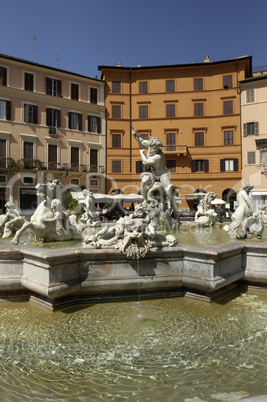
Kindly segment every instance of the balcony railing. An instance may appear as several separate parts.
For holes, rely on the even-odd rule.
[[[164,152],[166,152],[166,154],[171,153],[181,155],[186,155],[188,151],[187,150],[187,146],[185,145],[166,145],[164,148]]]
[[[53,161],[47,162],[43,162],[37,159],[21,159],[16,162],[11,158],[6,158],[0,157],[0,171],[9,172],[14,172],[44,170],[49,170],[65,172],[93,173],[105,173],[104,166],[89,165],[81,164],[74,164],[51,162]]]

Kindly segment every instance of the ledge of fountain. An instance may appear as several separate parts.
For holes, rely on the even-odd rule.
[[[0,247],[0,298],[9,299],[16,298],[25,300],[25,295],[31,300],[36,300],[52,309],[62,308],[68,305],[110,301],[131,300],[140,298],[173,297],[184,296],[197,298],[210,301],[232,291],[240,285],[259,286],[263,289],[267,290],[267,245],[262,243],[246,242],[239,241],[210,247],[204,247],[185,245],[149,250],[145,258],[137,261],[128,259],[119,251],[113,248],[97,249],[87,246],[78,248],[45,249],[32,246],[18,246]]]

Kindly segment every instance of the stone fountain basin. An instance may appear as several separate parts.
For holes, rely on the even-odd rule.
[[[237,241],[209,247],[204,247],[189,245],[178,246],[173,248],[151,249],[144,260],[129,260],[117,250],[111,248],[103,249],[95,249],[89,245],[79,248],[47,249],[30,246],[0,246],[0,298],[11,300],[31,300],[36,301],[52,309],[56,309],[78,304],[83,304],[99,302],[144,299],[185,296],[198,298],[204,300],[213,301],[239,287],[256,286],[267,290],[267,247],[266,243],[244,242]]]

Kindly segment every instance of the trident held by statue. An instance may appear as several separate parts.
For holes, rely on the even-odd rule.
[[[141,143],[139,138],[137,134],[137,131],[135,130],[134,129],[131,123],[130,126],[132,129],[132,133],[137,142],[138,142],[140,149],[143,149],[142,143]]]

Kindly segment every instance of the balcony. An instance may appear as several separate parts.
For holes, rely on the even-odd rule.
[[[187,147],[186,145],[166,145],[164,149],[164,152],[167,154],[183,155],[187,155],[188,152]]]

